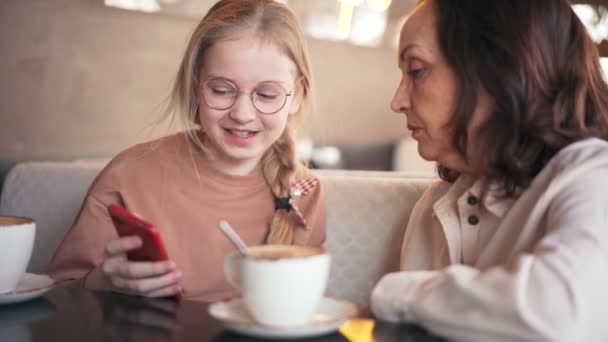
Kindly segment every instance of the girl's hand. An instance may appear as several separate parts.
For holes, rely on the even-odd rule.
[[[131,261],[127,260],[126,253],[141,246],[143,241],[137,236],[132,236],[115,239],[109,242],[105,249],[104,263],[101,266],[102,273],[116,291],[148,297],[163,297],[177,295],[183,292],[182,278],[182,274],[176,267],[175,263],[171,261],[149,262],[145,262]]]

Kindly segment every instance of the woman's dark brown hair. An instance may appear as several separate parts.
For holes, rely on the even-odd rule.
[[[454,133],[454,143],[476,172],[502,185],[506,196],[513,196],[525,188],[556,153],[569,144],[590,137],[608,138],[608,84],[603,77],[597,50],[586,31],[566,0],[511,0],[507,1],[469,0],[434,0],[438,21],[438,38],[442,52],[457,75],[460,95],[451,127]],[[494,111],[473,138],[467,135],[467,129],[476,105],[478,95],[481,90],[485,91],[495,103]],[[439,172],[442,179],[453,182],[460,174],[440,165]],[[466,152],[468,140],[476,142]]]

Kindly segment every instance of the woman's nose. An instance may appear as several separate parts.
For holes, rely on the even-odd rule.
[[[404,113],[411,108],[409,88],[404,80],[401,80],[396,90],[392,100],[390,104],[391,110],[397,113]]]

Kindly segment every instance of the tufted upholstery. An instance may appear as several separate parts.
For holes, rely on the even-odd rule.
[[[430,183],[430,179],[415,179],[403,177],[397,173],[383,172],[328,171],[318,172],[326,191],[327,211],[327,237],[325,245],[332,255],[332,268],[327,292],[329,296],[347,299],[365,307],[373,286],[382,275],[398,268],[401,243],[406,222],[415,202]]]
[[[350,300],[361,306],[366,306],[372,287],[382,274],[397,268],[399,250],[405,223],[415,202],[432,180],[421,178],[410,178],[400,173],[324,170],[317,171],[326,190],[327,210],[327,233],[326,248],[331,252],[333,260],[327,295]],[[18,164],[8,173],[0,200],[0,214],[33,217],[37,222],[35,248],[29,268],[29,272],[44,272],[49,260],[77,213],[90,183],[105,164],[105,161],[83,161],[79,162],[30,162]]]
[[[102,162],[28,162],[20,163],[13,167],[6,177],[0,200],[0,214],[31,217],[36,220],[37,228],[34,249],[28,270],[39,273],[44,272],[48,263],[55,249],[61,241],[65,233],[72,223],[86,194],[87,189],[97,174],[106,163]]]

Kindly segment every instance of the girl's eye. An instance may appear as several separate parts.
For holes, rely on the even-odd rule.
[[[225,88],[213,88],[212,91],[214,95],[223,96],[233,96],[231,95],[235,92],[231,89]]]
[[[281,87],[275,84],[263,84],[254,90],[254,95],[257,100],[267,102],[277,101],[281,96],[284,92]]]
[[[266,100],[272,100],[277,98],[279,96],[275,93],[261,92],[256,92],[255,94],[256,96]]]

